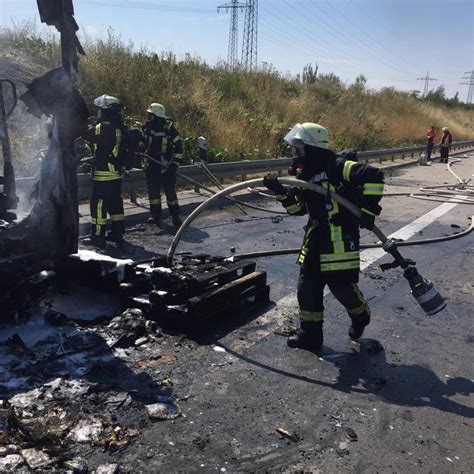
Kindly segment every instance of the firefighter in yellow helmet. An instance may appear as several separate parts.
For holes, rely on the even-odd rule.
[[[183,150],[181,138],[171,119],[167,118],[165,107],[159,103],[152,103],[147,110],[147,119],[142,130],[145,142],[147,155],[161,162],[161,164],[143,158],[142,165],[146,175],[150,206],[151,219],[156,225],[161,226],[162,222],[161,187],[163,187],[166,197],[168,209],[174,226],[181,226],[181,220],[179,216],[180,209],[176,189],[176,173]]]
[[[124,224],[124,212],[121,191],[122,176],[121,174],[125,159],[127,130],[121,116],[122,103],[115,97],[105,94],[94,99],[94,104],[98,108],[98,112],[96,125],[90,127],[87,134],[84,138],[90,143],[94,158],[92,174],[93,186],[92,195],[90,203],[91,221],[91,237],[86,243],[101,246],[105,246],[105,241],[107,214],[111,218],[111,239],[119,246],[123,244]]]
[[[276,174],[267,175],[264,179],[265,186],[276,194],[276,198],[291,215],[308,215],[308,221],[298,260],[300,267],[297,292],[301,328],[297,334],[288,339],[288,346],[320,352],[323,342],[323,322],[324,316],[323,293],[326,284],[335,297],[346,309],[352,323],[349,329],[349,335],[353,340],[361,337],[370,320],[370,309],[357,285],[360,267],[359,248],[359,226],[369,229],[373,227],[375,217],[382,210],[378,204],[383,194],[383,174],[380,170],[336,154],[329,149],[327,128],[315,123],[296,124],[284,139],[294,149],[294,158],[290,173],[299,179],[321,185],[328,191],[325,196],[309,191],[284,186],[279,182]],[[362,208],[363,213],[360,221],[330,197],[334,191]]]

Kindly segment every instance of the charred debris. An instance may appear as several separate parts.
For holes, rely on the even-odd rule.
[[[172,420],[182,415],[179,403],[189,399],[189,394],[173,394],[173,380],[161,367],[173,360],[173,347],[182,343],[183,338],[196,344],[207,343],[214,323],[228,331],[269,304],[269,289],[265,272],[257,270],[255,262],[246,260],[238,261],[206,255],[181,254],[170,267],[165,257],[158,256],[146,261],[118,260],[102,254],[78,249],[78,213],[75,141],[86,130],[88,114],[86,105],[75,85],[79,55],[84,53],[78,39],[72,0],[37,0],[41,20],[61,33],[62,65],[33,80],[20,99],[35,117],[48,116],[51,120],[49,149],[43,159],[32,210],[24,219],[17,221],[15,211],[18,201],[8,133],[8,118],[16,104],[16,85],[7,80],[0,83],[0,135],[4,160],[4,174],[0,182],[0,308],[0,471],[60,469],[70,472],[88,472],[91,468],[84,459],[84,450],[99,447],[112,454],[122,452],[140,433],[141,427],[155,420]],[[94,466],[95,472],[120,472],[119,464]]]
[[[0,322],[28,319],[29,310],[48,287],[49,272],[55,272],[67,281],[71,274],[82,275],[89,281],[99,277],[94,271],[105,264],[100,256],[98,261],[67,256],[78,255],[79,227],[77,193],[77,160],[75,154],[75,140],[85,133],[89,111],[75,84],[78,71],[79,57],[84,51],[77,37],[78,26],[75,20],[72,0],[37,0],[41,21],[56,28],[61,36],[62,66],[50,71],[26,85],[27,91],[19,98],[34,117],[50,117],[50,144],[42,163],[31,213],[17,223],[14,211],[17,201],[13,164],[9,143],[7,120],[16,104],[16,86],[10,81],[4,81],[0,90],[1,133],[4,162],[3,192],[0,196],[0,213],[2,218],[0,229],[0,303],[3,310]],[[202,313],[209,315],[219,312],[221,297],[231,309],[239,309],[242,301],[268,301],[268,290],[265,273],[255,271],[255,263],[229,263],[220,258],[188,256],[172,269],[157,264],[159,257],[152,262],[153,268],[142,265],[125,265],[125,276],[119,287],[114,289],[119,292],[123,309],[135,307],[154,317],[164,318],[178,316],[190,320]],[[101,274],[100,288],[107,277]],[[4,86],[9,97],[5,100]]]
[[[13,211],[18,200],[15,193],[13,162],[10,150],[7,122],[9,116],[16,104],[16,86],[10,81],[2,80],[0,111],[2,147],[4,159],[3,191],[0,201],[0,212],[2,220],[0,228],[0,288],[2,296],[2,306],[10,300],[26,280],[42,270],[52,268],[55,262],[78,250],[78,221],[76,159],[74,152],[74,140],[85,132],[88,114],[87,106],[74,84],[77,71],[78,55],[84,53],[76,34],[78,28],[73,16],[72,0],[53,2],[38,0],[38,7],[42,21],[57,28],[61,36],[62,66],[50,71],[26,85],[27,90],[20,98],[26,106],[28,111],[36,117],[46,116],[51,120],[49,148],[43,160],[37,185],[35,200],[30,214],[19,222],[14,221],[16,217]]]
[[[175,392],[171,366],[185,363],[186,353],[215,341],[213,332],[229,331],[258,314],[257,310],[268,305],[269,293],[265,272],[257,271],[255,263],[250,261],[232,262],[227,259],[207,256],[181,255],[172,268],[165,266],[166,258],[161,256],[146,262],[119,260],[90,251],[80,251],[67,257],[50,272],[43,272],[30,281],[30,290],[36,291],[37,299],[28,306],[29,324],[5,326],[0,331],[0,398],[0,469],[61,469],[72,472],[121,472],[120,465],[113,462],[109,465],[92,465],[85,454],[90,450],[101,450],[113,456],[123,451],[140,436],[143,429],[150,423],[171,421],[183,415],[181,407],[193,394]]]

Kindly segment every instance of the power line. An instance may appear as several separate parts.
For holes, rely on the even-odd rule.
[[[359,42],[359,44],[348,36],[341,33],[338,28],[334,26],[323,18],[322,19],[321,13],[328,17],[330,21],[333,21],[333,17],[322,10],[312,10],[317,18],[331,30],[339,39],[343,41],[350,46],[355,46],[357,49],[357,51],[365,49],[370,55],[375,56],[376,52],[372,49],[372,45],[367,47]],[[407,70],[402,70],[396,65],[392,64],[386,59],[385,55],[379,55],[378,62],[386,67],[398,72],[407,73]],[[301,5],[304,6],[308,11],[308,5]],[[307,19],[307,14],[303,16]],[[311,3],[310,8],[314,7]]]
[[[360,41],[370,49],[375,48],[379,51],[379,54],[382,54],[384,58],[394,66],[398,66],[399,65],[389,59],[394,56],[393,50],[387,54],[387,50],[380,45],[380,40],[371,35],[368,31],[363,31],[349,18],[339,9],[332,3],[326,1],[325,3],[336,12],[338,16],[345,20],[354,30],[359,32],[361,34],[357,36]],[[415,66],[407,61],[401,56],[397,56],[399,61],[402,62],[411,69],[415,69]]]
[[[426,76],[421,78],[417,78],[417,80],[424,80],[425,82],[424,86],[423,97],[427,97],[426,96],[428,92],[429,84],[430,81],[436,81],[438,80],[429,76],[429,71],[427,71],[427,75]]]
[[[462,80],[467,80],[467,82],[460,82],[459,84],[465,85],[469,85],[468,93],[466,102],[467,104],[471,104],[473,103],[474,83],[474,70],[472,70],[470,71],[465,72],[465,74],[470,74],[470,76],[464,76],[463,75]]]
[[[279,36],[285,35],[289,40],[291,45],[291,49],[298,48],[305,51],[307,55],[311,54],[314,59],[316,55],[322,53],[328,55],[328,61],[332,55],[334,61],[338,58],[333,56],[335,52],[340,52],[340,58],[344,59],[348,57],[348,53],[332,43],[328,43],[323,37],[319,37],[314,33],[314,29],[305,28],[305,25],[273,6],[271,11],[263,5],[260,7],[268,14],[287,27],[276,28],[269,24],[262,24],[276,30]],[[363,67],[365,71],[371,71],[375,73],[380,73],[379,69],[367,65]],[[293,35],[294,31],[305,35],[304,41]],[[305,19],[308,15],[299,10],[300,14],[304,14]],[[356,64],[361,62],[354,59],[352,62]],[[308,44],[308,38],[314,42]],[[315,44],[320,48],[316,49]],[[320,50],[323,45],[324,49]],[[293,10],[294,5],[291,6]]]
[[[232,0],[228,3],[217,7],[218,12],[222,9],[226,11],[226,12],[230,11],[230,28],[229,33],[228,56],[228,62],[229,66],[233,68],[237,67],[238,63],[237,50],[238,52],[238,14],[239,10],[243,10],[248,8],[248,5],[241,3],[237,0]]]
[[[195,13],[208,14],[215,13],[215,10],[204,9],[166,4],[159,4],[151,2],[134,2],[125,0],[123,1],[109,1],[79,0],[77,4],[85,4],[103,7],[113,7],[144,10],[156,10],[179,13]]]
[[[305,34],[308,38],[312,39],[319,48],[326,43],[329,45],[322,51],[331,54],[335,51],[341,53],[342,57],[347,57],[346,52],[332,45],[323,39],[314,34],[314,30],[307,29],[292,18],[279,11],[275,6],[272,6],[272,11],[261,5],[261,8],[267,12],[270,15],[288,26],[290,32],[295,31]],[[303,47],[310,55],[310,53],[314,55],[317,51],[313,51],[317,48],[313,44],[309,45],[306,38],[304,43],[299,39],[282,29],[280,34],[285,33],[292,36],[291,42],[296,43]]]

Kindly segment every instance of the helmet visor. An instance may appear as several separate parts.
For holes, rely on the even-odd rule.
[[[327,140],[320,140],[316,137],[300,124],[298,122],[291,130],[284,138],[284,139],[289,145],[297,148],[306,145],[314,146],[318,147],[327,148]]]
[[[304,146],[305,140],[310,141],[314,141],[314,139],[298,122],[283,139],[291,146],[298,148]]]

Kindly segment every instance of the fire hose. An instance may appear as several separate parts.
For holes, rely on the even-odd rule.
[[[474,216],[472,216],[470,226],[466,229],[464,231],[447,236],[427,239],[413,240],[405,242],[396,241],[397,247],[406,246],[412,246],[430,244],[444,242],[457,239],[468,235],[474,230]],[[246,253],[242,254],[234,255],[233,258],[238,259],[258,258],[274,256],[280,256],[297,254],[300,252],[300,248],[292,248],[288,249],[284,249]],[[363,250],[377,248],[383,248],[383,243],[374,243],[372,244],[360,244],[360,250]]]
[[[404,258],[399,252],[397,243],[392,239],[388,239],[380,229],[374,225],[372,232],[379,238],[382,243],[382,248],[394,258],[394,263],[384,265],[386,269],[400,266],[403,270],[403,276],[407,279],[414,297],[428,315],[432,315],[437,313],[446,307],[446,302],[430,281],[422,277],[418,272],[413,261]],[[221,197],[229,195],[246,187],[263,186],[263,179],[254,179],[233,185],[215,194],[199,205],[185,220],[175,235],[169,248],[167,256],[169,265],[172,265],[176,250],[182,236],[191,223],[204,211],[209,208],[212,203]],[[290,178],[280,178],[279,181],[283,184],[288,185],[315,192],[325,196],[328,191],[321,186],[312,183]],[[352,203],[336,193],[332,193],[330,198],[338,203],[350,211],[355,217],[360,218],[361,214],[361,210]]]
[[[282,215],[286,215],[286,212],[272,210],[263,208],[247,203],[237,200],[235,198],[225,195],[221,197],[223,197],[239,207],[244,206],[255,210],[262,211],[269,213]],[[201,188],[212,195],[216,195],[216,191],[213,190],[200,183],[189,177],[176,171],[176,175],[186,181],[193,185]],[[139,156],[141,156],[148,160],[166,168],[167,164],[146,154],[140,152]],[[206,175],[208,173],[204,172]],[[213,178],[215,178],[213,174]]]
[[[466,204],[470,205],[474,204],[474,186],[470,183],[472,179],[464,180],[457,175],[452,169],[452,165],[463,161],[459,159],[452,159],[447,165],[447,169],[456,179],[458,183],[433,186],[424,186],[419,188],[419,192],[394,192],[384,193],[383,197],[393,197],[406,196],[422,200],[427,200],[437,202],[445,202],[447,201],[458,204]],[[259,196],[273,199],[273,195],[267,193],[249,186],[248,191]]]

